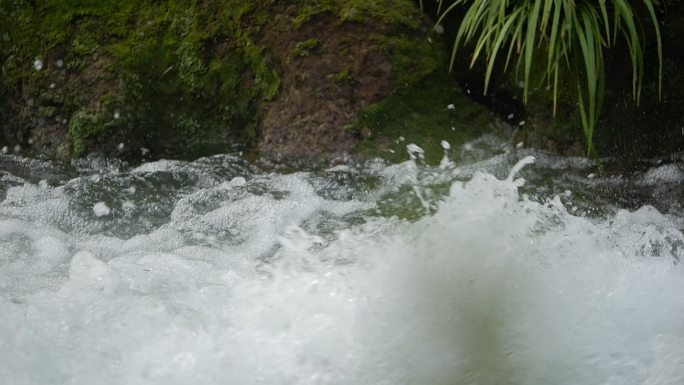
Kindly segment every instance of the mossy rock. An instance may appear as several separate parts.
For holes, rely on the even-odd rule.
[[[354,150],[363,137],[345,128],[356,123],[364,111],[394,95],[402,95],[443,67],[444,49],[440,44],[430,44],[430,23],[411,0],[297,0],[289,1],[261,0],[151,1],[125,0],[117,2],[8,0],[0,3],[0,138],[6,145],[34,143],[34,149],[48,156],[80,156],[92,152],[135,158],[140,156],[140,148],[149,149],[152,157],[190,157],[231,150],[237,144],[257,146],[261,150],[290,156],[313,155],[333,156]],[[118,143],[126,144],[123,153]]]

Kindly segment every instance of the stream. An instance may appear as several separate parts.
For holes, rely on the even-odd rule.
[[[95,158],[63,163],[0,154],[0,383],[10,385],[93,384],[368,385],[683,385],[684,375],[684,164],[681,159],[645,160],[632,170],[621,170],[617,161],[598,164],[590,159],[562,157],[513,146],[491,135],[456,147],[443,143],[445,154],[440,164],[426,164],[420,147],[408,144],[405,162],[394,164],[379,160],[328,165],[249,159],[238,152],[190,161],[158,160],[136,166]]]

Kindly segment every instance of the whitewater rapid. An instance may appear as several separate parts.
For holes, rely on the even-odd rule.
[[[0,383],[13,385],[84,384],[171,384],[500,385],[682,385],[684,381],[684,225],[676,200],[669,211],[649,205],[629,209],[581,198],[593,186],[650,186],[651,191],[680,188],[684,173],[677,164],[652,167],[630,180],[590,176],[592,161],[536,154],[536,165],[525,155],[508,152],[455,163],[446,158],[439,166],[424,165],[417,156],[396,166],[379,161],[294,172],[261,168],[230,154],[191,161],[156,161],[135,168],[95,165],[65,170],[51,163],[6,157],[1,181],[5,197],[0,206]]]

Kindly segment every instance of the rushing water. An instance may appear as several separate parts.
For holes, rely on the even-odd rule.
[[[380,161],[330,167],[278,167],[264,161],[250,163],[233,154],[188,161],[156,161],[133,168],[96,160],[64,165],[5,156],[0,161],[0,355],[0,384],[190,384],[519,385],[684,385],[684,216],[682,211],[684,170],[678,163],[647,164],[638,172],[599,172],[591,161],[515,150],[490,137],[454,149],[437,167],[423,164],[418,147],[408,146],[413,159],[394,166]]]

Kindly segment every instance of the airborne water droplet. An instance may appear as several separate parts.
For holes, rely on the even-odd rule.
[[[96,217],[100,217],[109,215],[111,212],[110,208],[103,202],[97,202],[93,207],[93,213],[94,213]]]

